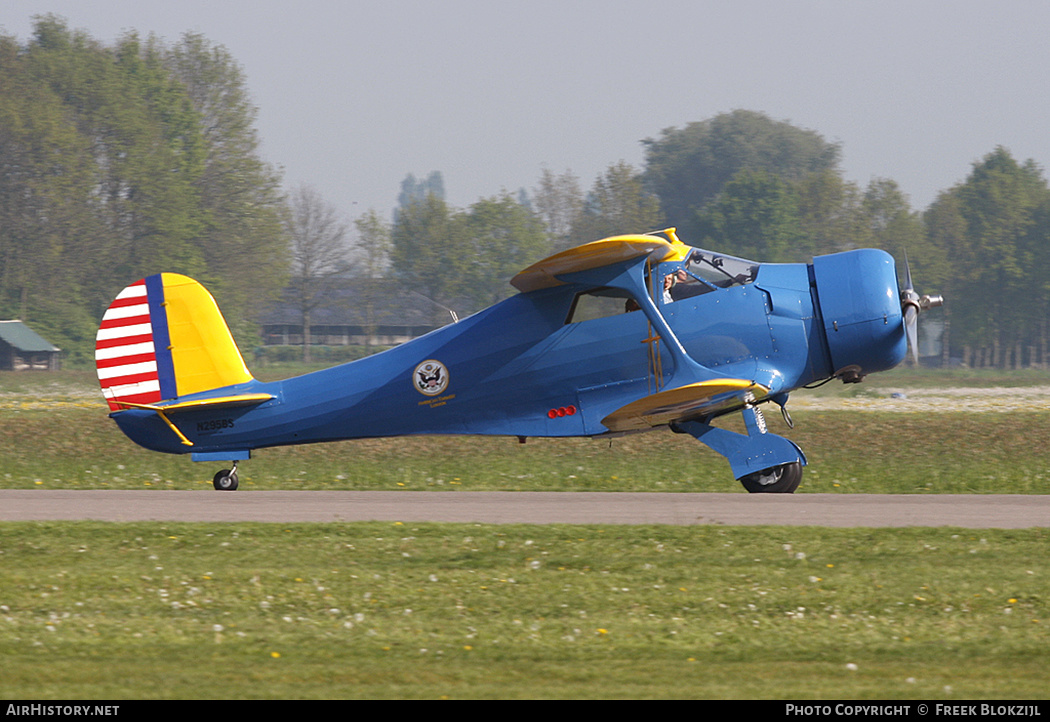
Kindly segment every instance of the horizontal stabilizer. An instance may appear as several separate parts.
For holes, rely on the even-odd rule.
[[[572,248],[553,255],[530,266],[512,278],[511,284],[520,291],[525,292],[557,286],[563,283],[556,277],[564,274],[593,269],[620,263],[651,254],[657,262],[684,258],[689,248],[676,239],[673,228],[665,232],[671,237],[672,241],[649,235],[628,235],[611,237]]]
[[[256,393],[207,398],[154,404],[146,404],[118,401],[114,402],[124,408],[138,408],[167,413],[174,413],[182,411],[197,410],[205,408],[226,407],[240,407],[260,404],[275,398],[273,395],[265,393]]]
[[[643,430],[681,420],[714,413],[721,413],[742,407],[747,403],[762,399],[769,393],[769,389],[758,383],[742,379],[722,378],[695,383],[663,391],[644,397],[622,407],[602,419],[602,424],[614,432]]]
[[[156,412],[160,418],[185,446],[193,446],[193,444],[167,415],[183,411],[229,407],[240,407],[260,404],[273,399],[273,395],[262,393],[243,394],[166,403],[150,404],[140,403],[123,400],[110,400],[111,406],[116,406],[116,411],[130,408],[147,410]]]

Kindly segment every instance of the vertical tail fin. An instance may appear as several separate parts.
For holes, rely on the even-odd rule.
[[[164,273],[147,277],[124,289],[105,312],[96,339],[96,365],[102,389],[112,411],[125,408],[124,404],[151,404],[209,390],[247,382],[253,379],[212,296],[198,282],[178,274]]]

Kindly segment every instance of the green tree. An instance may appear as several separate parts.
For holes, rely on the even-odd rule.
[[[58,333],[59,345],[85,356],[93,334],[92,323],[122,284],[153,270],[154,261],[172,270],[192,273],[200,270],[200,254],[193,242],[201,224],[192,182],[200,169],[200,139],[192,109],[180,86],[166,78],[154,48],[141,46],[135,36],[127,36],[110,50],[80,32],[70,32],[59,18],[50,15],[37,21],[33,38],[2,71],[19,76],[22,111],[4,119],[10,154],[24,161],[19,173],[8,167],[0,184],[35,201],[21,211],[18,236],[32,247],[4,274],[19,283],[19,305],[28,319]],[[53,160],[32,150],[48,146],[47,155],[64,154],[60,171]],[[3,295],[10,298],[8,284]]]
[[[573,245],[584,243],[615,235],[650,232],[662,228],[664,224],[659,199],[645,190],[642,175],[626,162],[621,161],[612,165],[596,179],[581,213],[577,216],[570,235]]]
[[[96,116],[98,133],[115,141],[109,151],[108,166],[113,172],[107,180],[114,227],[126,241],[125,264],[133,277],[162,270],[176,271],[199,277],[206,270],[202,249],[197,241],[203,230],[204,222],[198,181],[203,171],[204,144],[200,132],[200,122],[182,85],[166,73],[156,41],[144,45],[132,33],[121,40],[115,50],[118,91],[105,98],[105,112]]]
[[[764,171],[743,170],[726,184],[716,200],[700,213],[697,225],[702,235],[696,240],[703,245],[742,257],[755,259],[764,262],[795,262],[808,260],[809,248],[801,229],[797,193],[789,183],[776,176]]]
[[[448,318],[448,309],[457,302],[457,298],[469,292],[464,282],[473,259],[473,249],[466,237],[464,214],[453,209],[439,196],[431,193],[420,199],[415,199],[398,208],[391,236],[392,275],[402,282],[407,292],[417,294],[433,305],[433,321],[437,324]]]
[[[25,320],[76,358],[86,353],[86,343],[94,335],[96,320],[83,303],[87,278],[106,272],[98,254],[106,238],[96,204],[92,202],[96,188],[93,158],[62,98],[41,80],[40,54],[25,54],[13,38],[0,37],[0,316]]]
[[[0,314],[20,316],[43,330],[74,357],[89,358],[96,322],[115,294],[126,284],[151,273],[171,271],[195,276],[213,288],[236,334],[249,335],[249,313],[279,286],[287,272],[287,244],[280,221],[283,204],[276,175],[256,158],[252,108],[244,101],[243,80],[227,54],[190,35],[176,51],[154,38],[143,41],[131,32],[109,47],[78,31],[70,31],[62,19],[51,15],[37,19],[32,37],[24,46],[13,38],[0,37],[0,264]]]
[[[494,303],[514,293],[509,281],[520,270],[550,254],[552,246],[544,230],[542,221],[508,193],[480,200],[471,206],[466,215],[464,230],[473,248],[474,261],[468,269],[466,294],[480,307]]]
[[[965,358],[969,350],[982,349],[982,360],[975,363],[997,366],[1007,365],[1006,355],[1012,355],[1009,365],[1017,365],[1014,349],[1030,345],[1042,332],[1044,324],[1040,314],[1032,314],[1033,302],[1038,309],[1041,302],[1039,290],[1044,281],[1033,274],[1040,270],[1046,242],[1045,229],[1040,222],[1050,194],[1040,169],[1032,160],[1019,164],[1006,149],[999,147],[976,164],[965,181],[940,195],[928,211],[925,218],[930,241],[937,245],[951,262],[951,271],[945,284],[952,331],[952,343]]]
[[[1028,296],[1021,301],[1025,314],[1029,331],[1026,341],[1028,348],[1028,363],[1045,367],[1050,361],[1050,295],[1050,193],[1035,208],[1032,215],[1033,221],[1024,239],[1023,248],[1031,282],[1028,288]],[[1015,353],[1015,358],[1019,359],[1020,355]]]
[[[645,178],[647,185],[658,197],[669,224],[678,226],[686,238],[694,234],[697,214],[716,198],[727,182],[743,169],[762,170],[788,181],[795,181],[813,173],[837,170],[840,154],[840,146],[826,141],[814,131],[801,129],[782,121],[774,121],[761,112],[735,110],[703,121],[690,123],[682,128],[664,129],[658,138],[649,138],[643,141],[646,153]]]
[[[258,113],[250,98],[243,70],[224,47],[211,45],[201,34],[187,33],[180,41],[164,51],[164,64],[185,90],[197,115],[203,146],[202,170],[195,182],[204,222],[197,241],[202,250],[206,269],[205,278],[238,338],[251,339],[256,333],[256,314],[265,300],[274,297],[290,276],[289,241],[282,218],[285,206],[279,173],[259,156],[259,139],[255,124]]]
[[[811,253],[815,255],[844,251],[869,245],[860,208],[863,194],[857,185],[843,179],[839,173],[830,169],[810,174],[793,182],[798,198],[801,225]]]

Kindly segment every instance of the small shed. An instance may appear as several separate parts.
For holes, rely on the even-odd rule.
[[[0,370],[42,370],[53,371],[59,369],[59,361],[60,349],[47,341],[20,320],[0,321]]]

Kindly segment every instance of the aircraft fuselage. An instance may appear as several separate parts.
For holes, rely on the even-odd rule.
[[[768,390],[768,397],[782,404],[790,390],[844,372],[862,375],[894,367],[903,358],[906,346],[893,259],[881,251],[864,250],[817,257],[812,264],[760,264],[752,280],[666,303],[656,282],[681,266],[673,262],[634,268],[631,283],[610,280],[612,292],[631,298],[646,283],[651,301],[638,310],[567,323],[578,294],[594,290],[593,284],[580,280],[518,294],[460,321],[374,356],[279,382],[253,381],[219,391],[230,394],[266,393],[274,398],[258,405],[182,411],[170,417],[193,446],[183,443],[152,410],[131,408],[111,414],[123,431],[138,444],[157,451],[239,459],[254,449],[282,445],[413,434],[477,434],[534,437],[596,436],[611,431],[601,420],[626,404],[681,382],[721,377],[751,380]],[[688,358],[671,352],[675,342]],[[738,403],[714,414],[740,409]],[[661,318],[671,333],[660,331]]]

